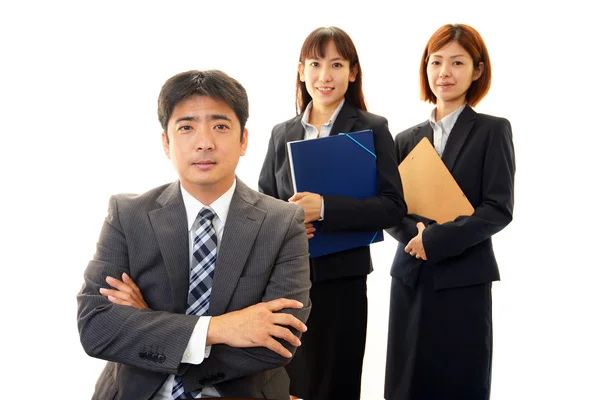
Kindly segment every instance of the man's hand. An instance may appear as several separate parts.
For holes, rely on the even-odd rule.
[[[300,320],[289,314],[275,312],[288,308],[301,309],[303,304],[295,300],[281,298],[272,301],[260,303],[241,310],[231,312],[211,318],[208,329],[207,345],[220,344],[226,344],[232,347],[240,348],[257,347],[265,347],[286,358],[291,358],[292,354],[274,338],[280,338],[297,347],[301,345],[300,340],[286,327],[291,327],[304,333],[307,328]]]
[[[314,232],[317,230],[315,229],[312,223],[305,223],[305,226],[308,239],[310,239],[314,237]]]
[[[409,241],[404,250],[412,256],[414,256],[418,259],[427,260],[427,258],[423,244],[422,239],[422,234],[426,227],[422,222],[417,222],[416,226],[418,230],[418,234]]]
[[[322,204],[323,200],[321,195],[309,192],[300,192],[295,194],[287,200],[303,208],[305,214],[305,218],[304,222],[309,223],[317,220],[321,218],[321,212]]]
[[[110,289],[100,288],[100,293],[106,297],[113,303],[122,305],[126,305],[134,307],[137,309],[149,308],[144,299],[140,290],[132,279],[125,273],[122,274],[122,281],[107,275],[106,282],[116,290]]]

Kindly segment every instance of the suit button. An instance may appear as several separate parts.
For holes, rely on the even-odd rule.
[[[143,351],[140,351],[139,353],[139,357],[143,359],[147,358],[147,352]]]
[[[157,362],[158,360],[158,354],[156,353],[152,353],[152,354],[151,358],[153,362]]]
[[[160,354],[158,357],[158,362],[160,363],[164,363],[166,360],[166,356],[164,354]]]

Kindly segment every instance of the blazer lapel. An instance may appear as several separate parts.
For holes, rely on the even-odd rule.
[[[340,133],[349,133],[353,131],[353,128],[358,118],[357,109],[353,106],[346,100],[335,121],[330,132],[330,136],[338,135]]]
[[[285,142],[296,141],[303,140],[304,136],[304,130],[303,126],[301,122],[302,114],[300,114],[291,122],[288,130],[286,130],[286,137]]]
[[[225,313],[229,303],[251,251],[263,221],[266,215],[265,211],[253,206],[258,200],[258,195],[246,186],[241,180],[237,179],[236,188],[230,206],[217,257],[213,286],[210,302],[209,315],[219,315]]]
[[[428,120],[423,124],[422,124],[415,129],[413,136],[413,143],[412,148],[416,147],[416,146],[425,136],[433,146],[433,130]]]
[[[162,207],[148,213],[168,274],[174,303],[173,312],[184,313],[187,307],[187,295],[189,287],[189,250],[186,212],[178,181],[168,186],[166,190],[158,197],[157,201]]]
[[[453,128],[452,129],[442,155],[442,159],[449,171],[452,171],[455,162],[467,138],[471,132],[476,119],[476,112],[468,106],[466,106],[458,118]]]

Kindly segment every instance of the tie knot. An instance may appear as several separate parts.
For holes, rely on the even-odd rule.
[[[202,219],[207,219],[212,222],[212,221],[216,214],[214,212],[210,207],[203,207],[200,211],[198,215],[199,218]]]

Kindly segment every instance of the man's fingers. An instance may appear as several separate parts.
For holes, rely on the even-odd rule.
[[[129,286],[137,293],[141,295],[141,292],[139,288],[131,278],[125,273],[123,273],[122,276],[123,282],[127,284]]]
[[[276,340],[272,338],[268,338],[270,339],[267,339],[263,346],[286,358],[291,358],[292,356],[291,352],[288,350],[280,343]]]
[[[133,304],[126,299],[124,299],[111,295],[107,294],[103,294],[110,302],[116,304],[129,306],[133,306]]]
[[[131,292],[132,288],[118,279],[108,276],[106,278],[106,282],[111,286],[116,289],[120,291],[127,292]]]
[[[125,300],[120,299],[113,296],[107,296],[108,300],[113,303],[116,304],[130,306],[132,306],[132,304]]]
[[[300,302],[295,300],[283,298],[278,299],[274,300],[264,303],[269,311],[279,311],[285,308],[290,308],[299,309],[303,307],[303,304]]]
[[[288,326],[296,329],[301,332],[305,332],[307,329],[306,325],[301,321],[292,315],[284,313],[274,313],[271,319],[272,323],[283,326]]]
[[[424,224],[422,222],[418,222],[416,225],[417,228],[419,233],[422,233],[425,228],[426,228]]]
[[[124,301],[130,301],[132,298],[130,294],[117,290],[108,289],[104,288],[100,288],[100,293],[106,297],[110,296]]]
[[[269,331],[270,336],[279,338],[284,340],[296,347],[301,346],[301,341],[288,329],[284,327],[276,325],[273,325]]]

